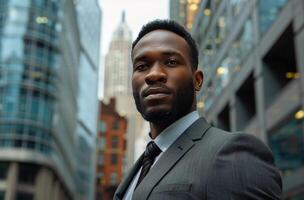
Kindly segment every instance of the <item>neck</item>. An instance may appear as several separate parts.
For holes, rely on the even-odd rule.
[[[160,124],[150,123],[150,134],[152,135],[150,135],[152,139],[154,139],[166,128],[171,124],[166,125],[168,124]]]
[[[153,139],[154,139],[159,135],[160,135],[162,131],[168,127],[176,121],[194,110],[190,110],[190,111],[183,115],[173,120],[166,120],[166,122],[156,123],[150,122],[150,135],[151,133],[150,137]]]

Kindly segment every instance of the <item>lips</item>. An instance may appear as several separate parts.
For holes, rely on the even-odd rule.
[[[170,94],[170,90],[166,87],[162,86],[163,87],[149,87],[144,90],[143,93],[142,92],[144,98],[161,98],[169,95]]]

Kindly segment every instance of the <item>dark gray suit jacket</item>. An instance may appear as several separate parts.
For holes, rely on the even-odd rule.
[[[133,200],[180,200],[190,199],[227,200],[257,200],[280,199],[282,188],[281,177],[274,165],[272,153],[263,143],[251,135],[236,133],[228,133],[222,130],[212,127],[201,117],[189,127],[168,149],[160,158],[151,169],[147,175],[133,193]],[[134,176],[139,169],[142,158],[141,156],[117,189],[114,196],[115,200],[122,199]]]

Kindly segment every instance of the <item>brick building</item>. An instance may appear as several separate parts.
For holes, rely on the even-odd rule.
[[[112,199],[113,194],[116,188],[122,179],[123,175],[123,168],[125,164],[126,146],[126,137],[127,121],[125,117],[120,116],[116,110],[115,105],[115,100],[113,97],[108,104],[101,102],[100,103],[99,117],[98,122],[99,126],[97,142],[97,176],[96,185],[97,199]]]

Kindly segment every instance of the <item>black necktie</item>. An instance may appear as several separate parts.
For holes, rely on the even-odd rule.
[[[144,155],[142,163],[142,169],[137,183],[135,188],[137,188],[137,187],[139,184],[147,174],[151,167],[155,159],[161,152],[161,151],[157,145],[152,141],[150,142],[149,142],[144,153]]]

